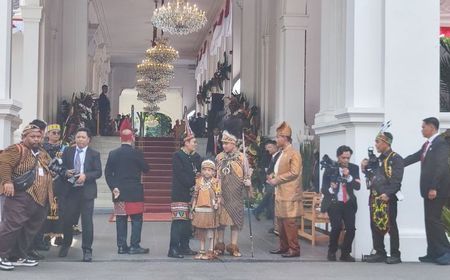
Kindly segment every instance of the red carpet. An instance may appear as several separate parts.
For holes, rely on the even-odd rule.
[[[172,137],[161,137],[157,138],[151,137],[145,137],[136,139],[136,145],[140,150],[144,152],[144,156],[150,167],[150,172],[142,177],[142,181],[144,186],[144,221],[170,221],[171,213],[170,214],[171,193],[172,171],[172,157],[178,146],[178,142]]]

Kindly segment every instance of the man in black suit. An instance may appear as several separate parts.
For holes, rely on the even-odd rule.
[[[422,262],[434,262],[443,265],[450,265],[450,246],[441,217],[443,207],[446,203],[450,195],[450,177],[448,160],[449,152],[449,146],[443,137],[439,135],[439,122],[437,118],[432,117],[423,120],[422,129],[422,134],[427,140],[419,151],[405,158],[405,166],[421,161],[420,189],[421,195],[424,200],[424,207],[425,225],[427,241],[427,255],[418,259]]]
[[[331,229],[328,254],[328,261],[336,261],[336,253],[338,249],[338,242],[343,223],[345,227],[345,234],[344,241],[341,247],[341,253],[340,260],[347,262],[355,262],[355,259],[350,255],[352,245],[355,235],[355,217],[357,210],[357,200],[353,190],[360,190],[360,186],[359,167],[349,162],[353,152],[351,148],[345,145],[339,147],[336,153],[338,166],[333,169],[327,168],[323,176],[321,192],[323,193],[324,197],[322,204],[323,211],[327,211],[331,224]]]
[[[264,196],[261,202],[258,207],[254,209],[253,213],[255,217],[259,222],[260,218],[260,214],[266,209],[266,218],[271,219],[274,217],[274,205],[275,201],[274,194],[274,187],[269,184],[264,184],[264,192],[265,190]],[[275,140],[270,140],[266,142],[265,147],[266,150],[270,156],[270,160],[267,166],[266,171],[266,180],[270,178],[274,173],[274,169],[275,165],[281,154]]]
[[[118,253],[123,254],[127,253],[132,254],[145,254],[149,253],[149,249],[140,247],[141,235],[143,219],[144,203],[144,195],[143,186],[141,182],[141,174],[149,171],[149,166],[145,160],[142,152],[132,147],[134,140],[134,135],[130,129],[125,129],[121,131],[120,135],[122,146],[109,153],[105,169],[105,175],[107,183],[113,194],[114,207],[116,219],[117,239]],[[127,246],[127,227],[129,215],[131,219],[131,234],[130,247]]]
[[[63,228],[64,240],[59,253],[59,257],[66,257],[73,240],[73,230],[72,228],[74,219],[81,214],[82,230],[83,228],[82,237],[83,262],[92,262],[93,224],[93,219],[94,201],[97,196],[97,188],[96,179],[100,178],[102,174],[102,170],[100,157],[100,153],[88,147],[91,137],[90,131],[86,128],[79,128],[76,133],[75,138],[76,145],[65,149],[62,157],[64,169],[68,170],[65,175],[69,178],[66,182],[64,199],[65,207],[63,222]]]
[[[182,141],[183,145],[180,150],[174,153],[172,161],[173,176],[172,181],[171,205],[172,217],[168,257],[175,258],[184,258],[185,255],[196,255],[197,252],[191,250],[189,243],[190,238],[192,234],[192,227],[190,219],[190,203],[192,199],[192,190],[195,185],[195,180],[196,176],[201,170],[201,166],[202,158],[195,152],[197,145],[197,141],[189,129]]]
[[[221,144],[222,136],[222,135],[219,129],[220,128],[215,127],[213,130],[213,134],[212,134],[208,137],[207,148],[206,150],[207,156],[211,156],[215,159],[216,156],[223,151],[222,142]]]

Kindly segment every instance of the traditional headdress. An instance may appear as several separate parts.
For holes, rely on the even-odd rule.
[[[388,122],[383,123],[379,132],[376,137],[376,140],[380,140],[390,145],[392,145],[393,139],[393,135],[390,133],[385,131],[391,126],[391,121],[386,121]]]
[[[277,134],[277,136],[291,137],[292,135],[292,130],[290,126],[284,121],[276,130]]]
[[[222,143],[230,143],[237,144],[237,140],[236,136],[235,136],[231,134],[226,130],[224,132],[223,130],[222,137]]]
[[[211,160],[204,160],[201,165],[202,170],[204,168],[210,168],[214,170],[216,169],[215,163]]]
[[[28,135],[29,133],[34,132],[42,132],[42,131],[38,126],[33,124],[28,124],[30,125],[25,126],[23,130],[21,135],[22,137],[22,138]]]
[[[47,130],[48,132],[51,131],[56,130],[61,131],[61,128],[59,124],[51,124],[47,126]]]
[[[185,131],[183,135],[183,140],[184,142],[189,141],[194,138],[195,138],[195,136],[191,128],[190,127],[188,118],[187,120],[187,115],[186,114],[185,123]]]

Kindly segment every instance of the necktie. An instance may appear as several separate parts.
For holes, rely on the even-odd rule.
[[[217,140],[215,136],[214,137],[214,154],[217,155]]]
[[[80,154],[84,152],[83,151],[82,149],[78,149],[77,148],[76,153],[74,164],[74,168],[76,172],[76,173],[80,173],[81,171],[81,159]]]
[[[348,195],[346,187],[346,185],[344,182],[341,187],[342,187],[343,199],[343,201],[345,204],[348,200]]]
[[[422,149],[421,158],[420,158],[423,163],[423,161],[424,159],[430,143],[431,142],[427,141],[423,144]]]

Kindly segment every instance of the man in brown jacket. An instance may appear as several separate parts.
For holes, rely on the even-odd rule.
[[[22,143],[10,146],[0,154],[0,192],[5,195],[4,212],[5,216],[3,221],[0,225],[0,270],[12,270],[18,266],[32,267],[38,265],[37,261],[29,259],[27,254],[27,250],[30,246],[33,239],[42,226],[47,214],[47,206],[49,201],[53,199],[52,178],[48,165],[50,161],[50,157],[40,145],[42,137],[42,131],[38,126],[31,124],[24,128],[22,135]],[[34,169],[34,176],[29,177],[35,180],[30,184],[19,185],[14,184],[14,180],[19,178]]]
[[[280,244],[279,248],[270,252],[273,254],[282,254],[283,257],[300,257],[300,248],[297,235],[298,227],[298,218],[303,214],[301,178],[302,170],[302,163],[301,156],[298,151],[294,149],[291,143],[292,130],[285,121],[277,129],[277,144],[280,148],[282,153],[274,168],[274,177],[266,182],[276,187],[275,194],[275,215],[278,221]]]

